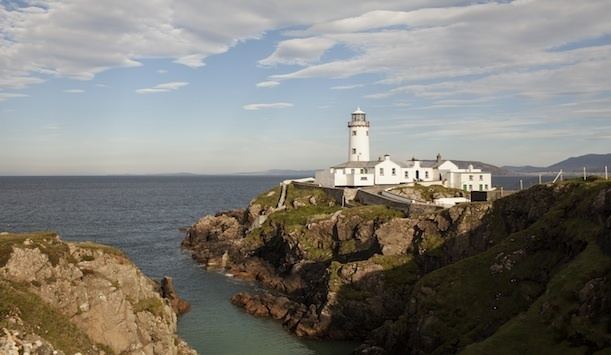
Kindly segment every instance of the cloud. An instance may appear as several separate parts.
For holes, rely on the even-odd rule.
[[[197,68],[201,67],[205,65],[203,62],[205,56],[201,54],[192,54],[194,55],[189,55],[181,57],[175,60],[174,59],[174,63],[182,64],[191,68]]]
[[[295,106],[291,103],[282,102],[278,102],[276,103],[262,103],[248,104],[243,106],[243,109],[246,110],[253,111],[265,109],[278,109],[289,108]]]
[[[286,40],[281,42],[273,53],[266,58],[259,61],[259,64],[267,66],[281,64],[287,64],[291,65],[295,64],[304,66],[310,64],[318,62],[323,54],[335,45],[337,41],[324,37],[313,37],[309,38],[305,38]]]
[[[611,89],[611,84],[591,77],[591,68],[607,73],[611,73],[611,43],[607,34],[611,32],[611,23],[606,16],[611,10],[611,2],[582,1],[579,6],[569,0],[555,1],[531,1],[495,2],[462,6],[433,6],[410,11],[400,10],[375,10],[355,16],[317,23],[303,30],[284,32],[288,36],[299,36],[279,42],[276,52],[283,53],[281,63],[303,62],[301,51],[307,51],[309,42],[320,40],[329,41],[352,50],[352,55],[307,63],[302,68],[286,73],[271,75],[269,79],[278,81],[319,77],[332,78],[347,78],[364,74],[375,74],[383,78],[376,83],[387,85],[388,90],[368,95],[367,98],[384,98],[395,95],[403,96],[432,94],[445,96],[463,94],[471,87],[473,94],[484,94],[512,92],[534,98],[571,92],[589,92]],[[290,45],[292,52],[283,51],[285,45]],[[317,51],[317,58],[325,58],[324,53]],[[537,85],[535,89],[529,88],[530,83]],[[563,77],[565,73],[570,75],[570,79]]]
[[[160,69],[156,71],[158,72],[156,73],[161,74],[166,74],[168,71],[164,69]]]
[[[256,84],[256,87],[263,88],[269,88],[274,87],[280,84],[279,82],[275,81],[264,81]]]
[[[5,101],[9,99],[14,98],[28,97],[29,95],[24,94],[20,93],[16,93],[0,92],[0,101]]]
[[[329,89],[336,90],[348,90],[356,88],[364,87],[364,84],[355,84],[353,85],[335,86],[334,86]]]
[[[100,73],[111,68],[140,66],[143,58],[165,58],[192,68],[200,68],[209,56],[224,53],[241,41],[260,38],[267,32],[288,27],[306,27],[340,18],[355,16],[374,10],[403,10],[434,6],[444,6],[460,3],[466,0],[439,0],[357,1],[349,5],[325,0],[293,1],[273,0],[262,2],[235,0],[227,2],[187,0],[139,0],[127,1],[111,0],[102,2],[95,0],[38,0],[18,2],[0,2],[0,88],[23,88],[56,77],[90,80]],[[305,64],[315,63],[323,52],[331,46],[334,39],[314,38],[282,43],[264,64],[294,63]]]
[[[65,93],[76,94],[84,93],[85,91],[81,89],[66,89],[62,91]]]
[[[186,82],[169,82],[167,83],[159,84],[154,86],[150,88],[145,88],[136,90],[137,94],[141,94],[160,93],[163,92],[175,91],[184,86],[188,85],[190,83]]]

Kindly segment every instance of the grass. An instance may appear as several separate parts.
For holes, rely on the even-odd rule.
[[[422,318],[429,314],[435,314],[424,332],[430,337],[440,339],[440,344],[432,353],[451,353],[486,338],[483,342],[468,347],[465,352],[469,354],[512,354],[521,352],[542,354],[584,352],[584,348],[572,347],[563,339],[586,339],[580,343],[591,343],[609,346],[611,341],[605,321],[597,326],[575,317],[578,305],[576,294],[587,281],[600,275],[608,275],[611,269],[611,259],[602,253],[595,241],[602,231],[602,225],[592,214],[591,207],[595,197],[602,189],[611,185],[594,182],[589,184],[577,183],[565,183],[566,193],[557,196],[543,216],[524,230],[504,236],[499,243],[484,252],[438,269],[423,276],[413,289],[428,296],[419,296],[418,312]],[[514,255],[516,259],[511,269],[496,274],[490,271],[490,266],[498,262],[500,257]],[[544,320],[541,311],[544,304],[554,306],[549,319]],[[576,253],[585,247],[572,261],[567,259],[569,251]],[[525,203],[522,199],[514,198],[501,203]],[[410,268],[408,263],[392,269]],[[406,276],[410,273],[405,270],[398,275]],[[398,282],[411,282],[409,278]],[[525,193],[521,198],[530,198]],[[559,329],[552,329],[551,323]],[[492,213],[499,213],[500,208]]]
[[[270,214],[268,221],[272,223],[280,224],[286,227],[291,226],[304,226],[312,220],[319,220],[325,216],[329,217],[342,208],[338,206],[306,206],[296,209],[280,211]]]
[[[418,184],[413,185],[415,186],[405,187],[400,187],[392,189],[400,193],[405,193],[409,190],[416,192],[417,194],[421,196],[421,200],[424,201],[433,202],[435,194],[440,194],[444,197],[464,196],[465,192],[459,189],[445,187],[441,185],[437,185],[425,186]]]
[[[293,209],[293,202],[298,201],[307,206],[312,206],[312,203],[310,202],[310,198],[314,198],[317,206],[327,206],[336,204],[335,200],[328,197],[324,190],[317,188],[297,188],[291,183],[287,188],[287,194],[285,204],[288,209]]]
[[[69,354],[73,354],[79,352],[85,354],[96,354],[100,352],[94,350],[94,344],[87,335],[76,326],[66,317],[53,308],[36,295],[28,291],[21,285],[0,280],[0,327],[13,328],[17,327],[23,333],[35,333],[42,337],[49,342],[57,349]],[[16,326],[8,322],[7,318],[14,315],[18,315],[24,323]],[[115,354],[107,347],[99,344],[95,344],[98,349],[102,349],[108,354]]]
[[[389,220],[393,218],[400,218],[404,217],[403,212],[389,208],[385,206],[381,205],[368,205],[362,206],[353,207],[342,210],[342,215],[349,218],[355,216],[361,217],[366,220],[376,220],[380,222],[384,222]]]
[[[67,245],[57,239],[57,234],[54,232],[45,231],[43,232],[21,233],[11,233],[4,235],[0,235],[0,267],[5,266],[10,258],[14,246],[31,249],[38,248],[42,253],[46,254],[49,260],[52,265],[57,265],[62,257],[66,257],[69,261],[73,261],[69,253],[69,249]],[[25,244],[26,240],[31,242],[27,245]]]
[[[258,204],[264,209],[271,208],[276,208],[277,204],[280,197],[281,190],[281,186],[277,186],[273,188],[264,192],[259,195],[252,201],[251,200],[251,205]]]
[[[157,297],[148,297],[150,298],[143,299],[137,302],[133,307],[135,313],[137,313],[145,311],[150,313],[160,318],[163,314],[163,304],[161,300]]]

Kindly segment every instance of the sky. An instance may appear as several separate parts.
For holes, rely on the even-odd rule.
[[[343,0],[182,0],[45,0],[1,1],[0,9],[0,175],[143,174],[185,172],[214,174],[277,169],[319,169],[347,160],[348,120],[357,105],[369,114],[372,158],[389,153],[394,160],[433,159],[438,152],[447,159],[478,160],[497,165],[549,165],[574,155],[611,152],[611,1],[537,0],[500,1],[420,0],[371,1]]]

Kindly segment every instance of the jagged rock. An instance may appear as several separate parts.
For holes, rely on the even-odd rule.
[[[516,322],[534,312],[536,321],[558,332],[548,339],[561,339],[566,334],[572,334],[568,343],[594,351],[611,345],[611,338],[603,331],[609,310],[609,277],[602,272],[607,264],[598,259],[604,253],[611,255],[611,189],[602,184],[593,186],[566,183],[551,186],[539,186],[490,203],[461,204],[441,211],[423,210],[409,218],[401,218],[396,215],[381,219],[361,207],[303,216],[305,208],[269,212],[267,219],[253,235],[246,236],[245,241],[257,237],[255,247],[238,248],[232,238],[203,238],[189,248],[202,258],[219,259],[227,246],[232,260],[230,269],[238,277],[254,279],[277,294],[236,295],[232,301],[250,313],[277,319],[292,332],[301,336],[343,339],[367,339],[367,344],[358,353],[455,353],[481,345],[487,350],[472,353],[494,353],[495,346],[486,342],[498,332],[521,328],[512,322],[512,327],[499,328],[511,320]],[[592,257],[598,262],[584,262],[558,282],[578,277],[591,278],[563,286],[573,288],[559,296],[556,289],[546,289],[551,278],[560,273],[581,253],[599,247]],[[591,268],[590,274],[582,274],[581,269]],[[304,220],[303,225],[295,225],[294,220]],[[298,201],[294,196],[288,196],[288,201]]]
[[[179,339],[176,335],[176,315],[168,303],[159,295],[157,284],[148,278],[133,264],[117,250],[91,243],[80,244],[63,242],[56,236],[43,235],[36,239],[22,244],[15,242],[6,264],[0,268],[0,277],[4,282],[29,285],[25,290],[37,296],[68,319],[84,332],[91,341],[107,346],[116,353],[133,354],[176,354],[188,352],[188,345],[181,350],[177,347]]]
[[[406,254],[412,243],[414,230],[413,229],[413,221],[407,218],[403,218],[401,219],[393,219],[383,224],[377,229],[375,233],[377,240],[381,247],[382,255],[393,255]]]
[[[161,281],[161,286],[160,284],[161,292],[161,296],[169,301],[170,305],[177,315],[181,315],[187,312],[190,308],[190,304],[186,301],[178,296],[173,281],[171,277],[165,276]]]

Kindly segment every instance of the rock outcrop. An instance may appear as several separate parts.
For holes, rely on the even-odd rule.
[[[192,251],[194,258],[216,268],[225,254],[223,267],[236,276],[259,281],[268,291],[257,294],[239,293],[231,301],[253,315],[277,319],[296,335],[316,338],[359,339],[365,342],[356,352],[366,354],[397,353],[495,353],[503,342],[510,342],[513,354],[524,350],[525,346],[542,349],[548,346],[561,352],[583,349],[592,353],[611,345],[611,337],[604,326],[608,320],[609,300],[605,293],[609,290],[611,230],[611,183],[599,182],[572,182],[536,187],[491,203],[462,204],[438,212],[407,216],[382,206],[361,206],[342,208],[324,197],[322,190],[288,187],[286,208],[279,210],[260,206],[276,194],[266,193],[254,200],[246,211],[234,211],[203,218],[189,230],[182,245]],[[537,345],[537,336],[546,341]],[[511,342],[522,337],[520,344]]]
[[[30,234],[6,234],[0,236],[0,285],[2,289],[3,306],[0,310],[0,322],[7,330],[0,341],[6,348],[21,346],[21,351],[25,351],[24,339],[33,339],[38,349],[49,348],[69,354],[79,352],[83,354],[195,354],[176,334],[176,314],[171,307],[185,308],[168,281],[163,284],[167,299],[161,296],[159,284],[149,279],[119,251],[113,248],[91,243],[69,243],[61,241],[57,235],[52,233],[34,233]],[[31,349],[31,353],[49,353],[44,350]]]

